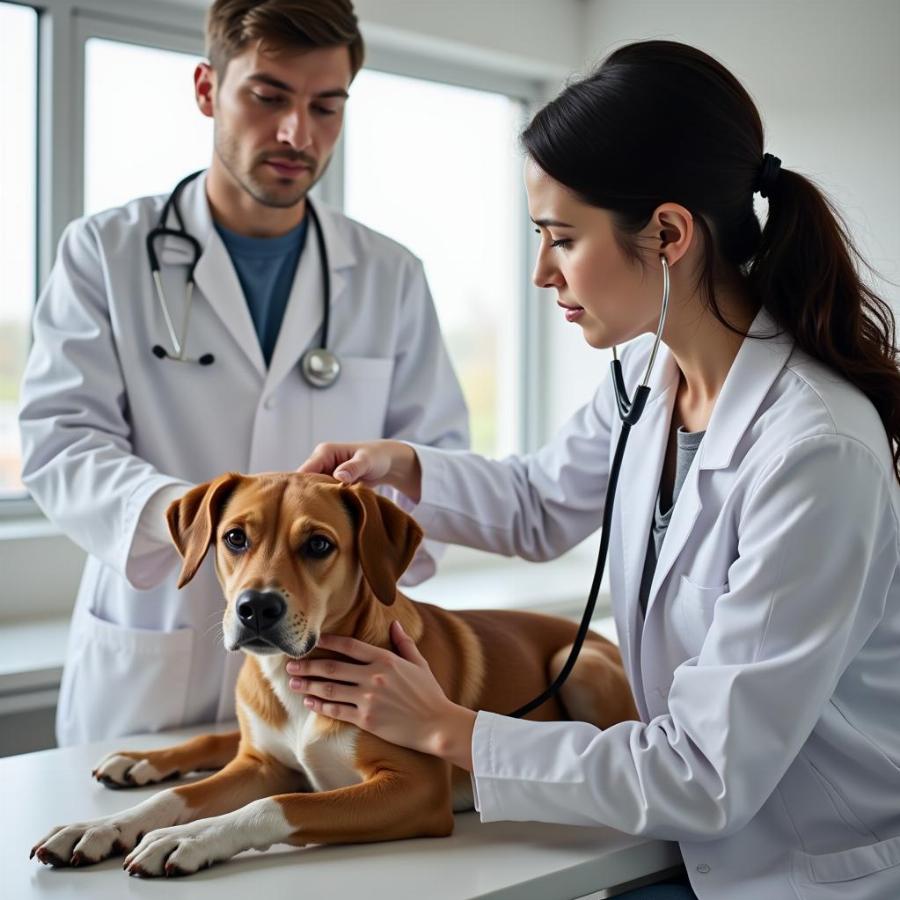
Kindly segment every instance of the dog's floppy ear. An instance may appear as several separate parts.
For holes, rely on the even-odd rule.
[[[211,543],[225,504],[242,478],[238,473],[227,473],[214,480],[194,487],[178,500],[171,503],[167,509],[166,515],[170,533],[174,543],[184,561],[177,585],[180,589],[192,579],[204,558]]]
[[[409,565],[423,536],[422,530],[415,520],[389,499],[364,486],[356,485],[342,490],[342,496],[350,509],[356,523],[357,545],[359,559],[364,576],[377,599],[385,605],[390,605],[394,602],[396,593],[396,582]]]

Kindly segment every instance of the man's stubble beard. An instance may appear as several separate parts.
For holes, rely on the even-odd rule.
[[[238,185],[262,205],[274,208],[290,208],[299,204],[305,199],[308,193],[324,174],[330,161],[330,156],[316,173],[308,186],[300,188],[286,196],[280,193],[276,194],[255,180],[252,169],[245,174],[239,170],[238,142],[232,140],[227,132],[215,122],[214,127],[214,153]]]

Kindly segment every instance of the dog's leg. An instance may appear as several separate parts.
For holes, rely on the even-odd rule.
[[[454,830],[450,788],[450,767],[440,760],[392,747],[389,757],[366,764],[367,778],[362,784],[311,794],[286,794],[256,800],[229,814],[208,818],[216,808],[217,797],[211,794],[204,797],[204,805],[195,811],[195,822],[149,833],[126,859],[126,868],[134,874],[149,875],[189,874],[248,849],[263,850],[278,842],[302,846],[309,843],[356,843],[428,836],[447,836]],[[205,782],[180,789],[186,791],[204,786]]]
[[[617,648],[610,642],[598,640],[587,640],[583,645],[573,669],[560,689],[560,697],[571,719],[591,723],[601,728],[606,728],[618,722],[637,719],[638,715],[629,683]],[[571,649],[571,645],[559,649],[551,661],[548,674],[552,681],[562,669]]]
[[[31,855],[52,866],[88,865],[129,850],[154,830],[189,822],[201,817],[230,811],[259,798],[290,791],[303,790],[307,783],[303,773],[289,768],[271,758],[248,754],[239,755],[221,771],[201,781],[160,791],[133,808],[96,820],[55,828],[32,848]]]
[[[175,746],[159,750],[139,751],[119,751],[111,753],[104,757],[92,772],[93,777],[106,786],[115,789],[126,787],[145,786],[176,778],[193,771],[221,769],[237,755],[241,732],[236,730],[228,733],[201,735]]]

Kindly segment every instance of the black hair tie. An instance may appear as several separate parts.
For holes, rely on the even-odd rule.
[[[781,164],[781,160],[777,157],[769,153],[765,153],[763,159],[763,163],[757,178],[755,189],[765,198],[769,196],[779,175]]]

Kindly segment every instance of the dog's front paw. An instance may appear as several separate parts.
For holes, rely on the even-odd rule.
[[[92,772],[94,778],[106,786],[113,789],[151,785],[179,777],[181,772],[165,764],[157,753],[149,752],[138,752],[122,751],[109,754],[100,762]]]
[[[236,847],[216,817],[191,823],[158,829],[145,835],[139,844],[126,857],[122,867],[131,875],[142,877],[174,877],[192,874],[217,862],[227,860],[243,847]]]
[[[58,867],[91,865],[111,856],[120,854],[135,844],[140,836],[137,826],[108,819],[57,827],[32,848],[30,858],[36,857],[43,864]]]

